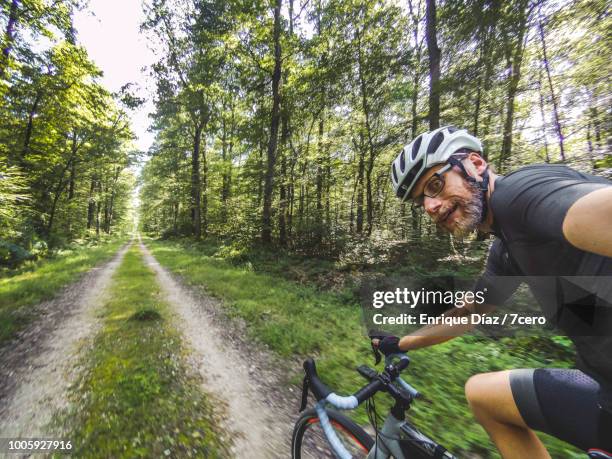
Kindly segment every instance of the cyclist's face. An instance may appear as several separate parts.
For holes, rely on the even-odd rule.
[[[422,199],[424,209],[432,220],[441,228],[457,236],[464,236],[474,231],[478,226],[482,212],[482,196],[480,190],[465,180],[461,172],[453,168],[442,175],[444,185],[441,191],[435,197],[423,196],[426,186],[431,179],[435,180],[434,174],[440,170],[445,165],[436,165],[429,170],[420,178],[411,194],[412,198]]]

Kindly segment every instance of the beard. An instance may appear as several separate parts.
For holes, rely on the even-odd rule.
[[[480,224],[482,219],[483,211],[483,198],[484,192],[476,184],[466,181],[466,186],[470,194],[468,198],[459,197],[455,198],[452,203],[452,207],[457,206],[457,210],[462,210],[462,215],[454,220],[452,228],[448,228],[442,224],[438,224],[439,227],[449,232],[454,236],[459,238],[463,238],[475,232]]]

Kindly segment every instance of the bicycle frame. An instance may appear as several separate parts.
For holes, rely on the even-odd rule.
[[[378,434],[377,441],[368,454],[367,459],[387,459],[391,457],[398,459],[407,459],[430,458],[436,457],[450,459],[455,459],[457,458],[447,451],[434,441],[430,439],[419,431],[413,426],[404,420],[398,420],[390,412]]]

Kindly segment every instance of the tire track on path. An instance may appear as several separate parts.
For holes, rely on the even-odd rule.
[[[99,322],[94,313],[102,305],[113,274],[120,264],[131,242],[119,250],[112,260],[93,268],[78,281],[66,288],[55,298],[41,303],[33,308],[36,320],[0,350],[0,438],[17,437],[44,437],[53,434],[47,430],[54,413],[67,406],[66,392],[78,371],[77,365],[80,346],[93,336]]]
[[[232,452],[236,458],[284,458],[291,457],[290,449],[292,428],[298,413],[299,395],[294,387],[289,387],[286,381],[288,373],[278,358],[260,349],[252,343],[247,343],[243,337],[244,331],[233,330],[223,313],[219,301],[207,295],[197,293],[183,286],[164,268],[154,258],[142,241],[140,245],[147,264],[154,270],[167,302],[177,314],[176,324],[192,351],[190,361],[202,376],[204,381],[203,390],[224,406],[223,428],[232,434],[234,441]]]

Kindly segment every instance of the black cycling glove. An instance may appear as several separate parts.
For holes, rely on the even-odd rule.
[[[386,356],[388,355],[402,352],[399,347],[400,338],[396,336],[386,336],[380,341],[378,345],[378,349]]]

